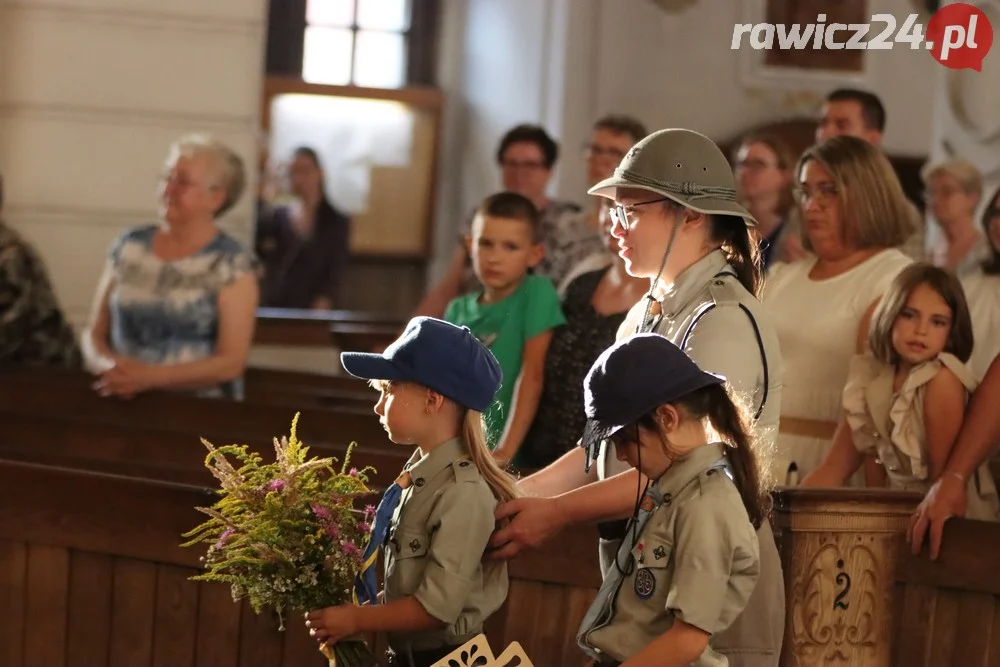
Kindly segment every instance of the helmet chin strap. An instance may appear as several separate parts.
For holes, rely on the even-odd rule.
[[[656,285],[664,270],[677,234],[678,228],[682,221],[678,218],[674,223],[669,241],[656,275],[651,281],[649,291],[645,297],[647,301],[643,316],[639,323],[637,333],[641,333],[645,327],[649,317],[652,305],[656,300],[653,295]]]

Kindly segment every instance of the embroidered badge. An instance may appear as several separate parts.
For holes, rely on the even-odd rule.
[[[649,599],[653,594],[655,590],[655,579],[649,568],[642,568],[637,571],[634,586],[634,590],[637,597],[643,600]]]
[[[667,555],[663,546],[659,546],[654,549],[653,553],[654,557],[658,560],[662,559]]]
[[[411,551],[415,553],[420,547],[420,543],[417,539],[413,539],[409,544]]]
[[[653,510],[655,505],[655,501],[651,497],[647,496],[641,501],[640,508],[641,510],[649,512]]]

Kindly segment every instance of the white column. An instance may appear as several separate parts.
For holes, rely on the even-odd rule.
[[[77,327],[84,322],[109,243],[125,228],[155,219],[157,183],[168,145],[181,134],[208,131],[234,147],[246,161],[251,183],[244,198],[222,224],[247,242],[252,228],[266,29],[266,0],[175,0],[169,3],[150,0],[0,0],[0,168],[6,180],[5,219],[35,244],[47,265],[63,309]]]

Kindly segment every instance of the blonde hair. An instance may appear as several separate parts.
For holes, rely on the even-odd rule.
[[[462,417],[462,429],[463,437],[470,459],[482,476],[498,501],[502,503],[510,501],[519,495],[514,478],[503,470],[495,460],[487,445],[483,424],[483,415],[478,411],[467,409]]]
[[[982,176],[977,167],[967,160],[959,158],[945,161],[925,167],[921,174],[922,181],[926,185],[930,185],[931,180],[938,176],[946,175],[956,179],[965,193],[981,196],[983,187]]]
[[[805,166],[811,159],[822,164],[829,172],[837,188],[841,214],[841,223],[844,241],[858,249],[881,247],[886,248],[900,246],[915,232],[910,206],[893,167],[883,152],[866,141],[850,136],[838,136],[805,150],[794,171],[799,179]],[[802,234],[806,250],[813,250],[806,234]]]
[[[219,181],[210,187],[223,190],[226,198],[213,217],[218,218],[233,208],[242,195],[246,187],[246,172],[243,160],[238,154],[226,145],[204,132],[182,136],[172,144],[168,153],[168,163],[175,161],[179,157],[195,157],[204,155],[209,157],[214,161]]]
[[[514,477],[503,470],[493,457],[487,443],[483,423],[483,416],[481,412],[465,408],[450,399],[445,399],[459,405],[461,412],[461,431],[467,454],[499,502],[508,502],[519,495]],[[402,381],[379,380],[370,380],[368,385],[380,391],[387,391]],[[413,381],[411,384],[432,391],[436,391]]]

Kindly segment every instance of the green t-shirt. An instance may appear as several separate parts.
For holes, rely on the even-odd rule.
[[[498,444],[511,410],[515,387],[521,370],[525,345],[527,340],[566,323],[557,293],[550,279],[546,277],[528,275],[514,293],[502,301],[491,304],[480,304],[481,290],[452,300],[445,312],[444,319],[454,324],[469,327],[473,334],[489,348],[497,359],[502,369],[502,382],[494,403],[485,414],[487,442],[492,449]],[[520,453],[513,462],[517,466]]]

